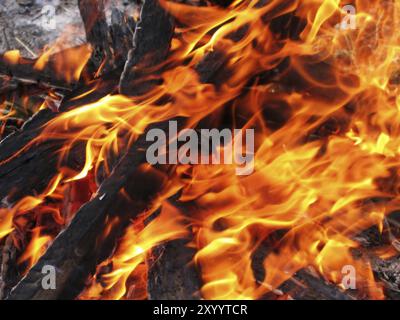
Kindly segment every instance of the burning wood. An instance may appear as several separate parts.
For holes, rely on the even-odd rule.
[[[394,31],[400,20],[399,2],[387,0],[347,3],[328,1],[243,0],[199,2],[195,1],[151,0],[125,8],[118,1],[78,0],[72,6],[81,13],[85,43],[68,47],[64,36],[28,59],[12,47],[0,55],[0,249],[0,298],[5,299],[396,299],[400,298],[399,245],[400,228],[399,207],[399,98],[400,42]],[[243,163],[236,159],[245,159],[252,169],[240,174]],[[210,141],[202,137],[213,132],[219,134]]]

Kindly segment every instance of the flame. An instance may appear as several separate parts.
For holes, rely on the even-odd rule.
[[[90,58],[92,51],[90,45],[82,45],[78,47],[69,48],[67,49],[63,47],[61,39],[53,45],[47,48],[34,64],[34,68],[38,70],[42,70],[51,62],[56,75],[68,82],[77,81],[80,79],[81,73]]]
[[[120,242],[119,246],[111,259],[103,262],[97,269],[98,273],[109,264],[114,269],[109,273],[97,275],[93,278],[91,285],[80,295],[80,299],[92,299],[96,298],[107,299],[120,299],[126,295],[128,289],[126,285],[128,279],[133,276],[139,277],[133,273],[138,270],[146,273],[146,269],[140,270],[140,266],[146,262],[146,257],[149,253],[151,249],[167,240],[171,240],[185,236],[187,232],[183,223],[184,219],[177,209],[165,202],[160,215],[146,226],[141,228],[138,223],[132,224]],[[138,227],[143,230],[138,231]]]
[[[23,254],[18,258],[18,263],[28,262],[28,266],[27,270],[29,270],[39,259],[44,253],[47,246],[51,241],[53,237],[43,235],[42,237],[40,228],[36,228],[32,230],[32,239],[26,248]]]
[[[18,64],[21,58],[20,51],[18,50],[13,50],[5,52],[3,56],[6,62],[10,64]]]
[[[15,205],[10,209],[3,209],[5,208],[0,209],[0,238],[2,238],[6,236],[13,231],[13,219],[16,214],[21,212],[25,212],[33,209],[43,202],[42,200],[34,197],[29,196],[24,198]]]
[[[205,119],[217,124],[228,110],[239,128],[256,128],[256,148],[253,174],[239,177],[232,165],[179,165],[177,169],[184,186],[180,202],[196,202],[196,208],[188,215],[194,236],[191,245],[197,249],[194,259],[202,278],[201,294],[204,299],[260,299],[267,292],[278,288],[301,269],[311,267],[326,279],[342,288],[343,267],[350,265],[356,270],[357,289],[360,295],[372,299],[385,298],[382,286],[374,277],[369,257],[361,254],[364,247],[355,239],[362,231],[375,226],[383,233],[385,216],[399,209],[398,191],[400,102],[399,98],[400,40],[395,31],[400,21],[400,4],[396,1],[353,1],[357,11],[357,29],[344,30],[336,28],[343,14],[341,9],[345,2],[337,0],[291,1],[275,0],[264,3],[253,0],[236,0],[226,8],[214,6],[199,7],[161,0],[161,5],[179,21],[168,60],[153,69],[160,72],[161,83],[139,98],[110,94],[95,102],[81,105],[78,96],[75,108],[56,116],[28,146],[44,141],[57,139],[64,142],[59,156],[64,159],[77,144],[85,145],[85,165],[77,172],[64,174],[37,201],[41,202],[63,183],[75,183],[104,167],[110,173],[109,159],[112,154],[123,154],[150,125],[180,116],[188,119],[187,127],[195,127]],[[99,265],[80,299],[119,299],[128,297],[129,283],[134,282],[140,289],[146,272],[146,259],[153,248],[161,243],[187,235],[182,215],[164,199],[161,203],[163,210],[160,216],[144,227],[142,216],[130,226],[111,257]],[[215,84],[204,82],[195,70],[206,55],[220,53],[224,58],[221,79]],[[66,80],[77,80],[90,50],[81,48],[70,57],[61,57],[56,70],[65,73]],[[297,36],[285,36],[273,31],[273,20],[293,13],[305,26]],[[13,231],[13,217],[25,207],[21,202],[10,210],[0,211],[0,236]],[[269,246],[257,267],[264,272],[261,278],[255,274],[254,257],[266,242]],[[51,48],[36,62],[36,68],[41,69],[48,63]],[[33,248],[43,247],[48,239],[38,234]],[[375,252],[382,258],[393,254],[387,247]],[[30,248],[32,262],[40,250]],[[92,89],[80,96],[88,96],[96,90]],[[76,59],[80,55],[86,59]]]

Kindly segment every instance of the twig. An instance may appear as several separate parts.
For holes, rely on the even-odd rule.
[[[15,38],[17,41],[19,43],[31,54],[34,59],[38,58],[37,57],[37,56],[25,43],[16,36],[15,37]]]
[[[10,48],[10,46],[7,35],[5,31],[5,28],[2,28],[2,32],[4,36],[4,39],[6,43],[7,50],[11,49]]]
[[[66,86],[54,84],[52,83],[38,80],[25,78],[16,76],[0,74],[0,79],[11,82],[16,82],[23,85],[36,85],[43,88],[55,89],[67,91],[71,91],[73,89],[71,88]],[[0,94],[4,93],[0,90]]]

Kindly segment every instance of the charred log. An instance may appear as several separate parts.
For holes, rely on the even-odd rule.
[[[108,26],[106,19],[104,8],[105,3],[104,0],[78,0],[78,4],[82,19],[84,23],[87,41],[92,45],[93,51],[92,56],[90,60],[93,66],[93,71],[96,71],[104,63],[108,64],[112,62],[112,53],[110,49],[111,39]]]
[[[111,33],[113,52],[114,50],[114,58],[115,64],[119,67],[123,67],[128,57],[128,52],[132,49],[133,43],[132,39],[133,39],[136,26],[136,23],[132,17],[127,15],[123,12],[122,12],[117,8],[113,8],[112,10],[110,31]]]
[[[50,88],[68,92],[73,88],[74,84],[68,83],[63,79],[54,74],[54,71],[51,66],[52,59],[49,59],[51,64],[43,70],[38,70],[34,68],[35,60],[24,59],[24,64],[12,64],[8,63],[4,56],[0,56],[0,78],[3,83],[0,93],[1,95],[15,89],[19,86],[27,86],[36,85],[40,87],[49,89]]]
[[[197,300],[201,298],[200,292],[201,286],[201,281],[199,273],[194,263],[194,258],[196,250],[188,245],[193,237],[193,233],[189,228],[187,238],[170,241],[155,248],[151,251],[148,263],[149,267],[147,287],[149,299],[158,300],[167,300],[171,299],[184,300]],[[179,193],[170,198],[171,204],[183,212],[185,216],[189,216],[190,207],[178,201]],[[152,219],[156,218],[157,213],[148,219],[147,224]]]
[[[4,242],[4,245],[0,247],[1,256],[0,257],[0,300],[5,298],[9,293],[14,285],[18,282],[19,276],[20,276],[16,267],[16,248],[13,243],[12,237],[8,236]]]
[[[56,238],[45,254],[13,290],[8,299],[54,299],[59,298],[70,299],[75,297],[83,287],[85,281],[90,272],[94,270],[102,255],[101,250],[92,250],[98,247],[97,242],[100,238],[109,214],[111,206],[115,206],[120,190],[130,181],[138,182],[135,178],[139,165],[145,161],[144,154],[138,151],[138,147],[143,147],[143,143],[138,142],[132,150],[124,156],[109,178],[105,180],[99,189],[96,196],[79,210],[69,226]],[[43,277],[42,270],[45,265],[53,266],[57,271],[57,286],[55,290],[43,290],[41,283]],[[154,194],[135,194],[135,201],[137,205],[130,213],[130,218],[134,217],[145,209],[157,195],[158,189],[153,187]],[[121,214],[127,214],[123,210]]]
[[[63,145],[63,140],[53,140],[39,141],[35,144],[31,144],[33,140],[39,136],[44,125],[59,115],[60,113],[51,111],[48,108],[40,111],[25,123],[21,129],[7,136],[4,140],[0,142],[0,199],[9,203],[13,203],[24,196],[42,192],[46,187],[55,174],[60,160],[58,151]],[[111,92],[118,80],[114,75],[104,77],[96,92],[80,100],[80,102],[69,100],[87,91],[87,87],[83,86],[75,90],[66,96],[59,109],[61,113],[76,107],[80,104],[84,104],[96,101],[106,94]],[[77,170],[82,167],[84,160],[81,154],[81,150],[77,144],[75,151],[71,150],[70,154],[65,164],[72,169]]]
[[[200,282],[199,275],[193,263],[193,258],[195,253],[195,249],[187,247],[189,240],[183,239],[168,242],[154,249],[151,254],[158,258],[152,264],[151,262],[148,277],[148,288],[149,298],[153,300],[185,300],[200,299]]]

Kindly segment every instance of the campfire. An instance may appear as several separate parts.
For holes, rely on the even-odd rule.
[[[78,0],[68,4],[80,13],[84,42],[70,46],[66,40],[72,31],[67,26],[58,39],[47,44],[35,58],[12,47],[0,54],[0,299],[270,299],[275,300],[304,299],[400,299],[400,39],[397,31],[400,26],[400,2],[396,0],[345,1],[333,0],[144,0],[130,5],[130,11],[108,0]]]

